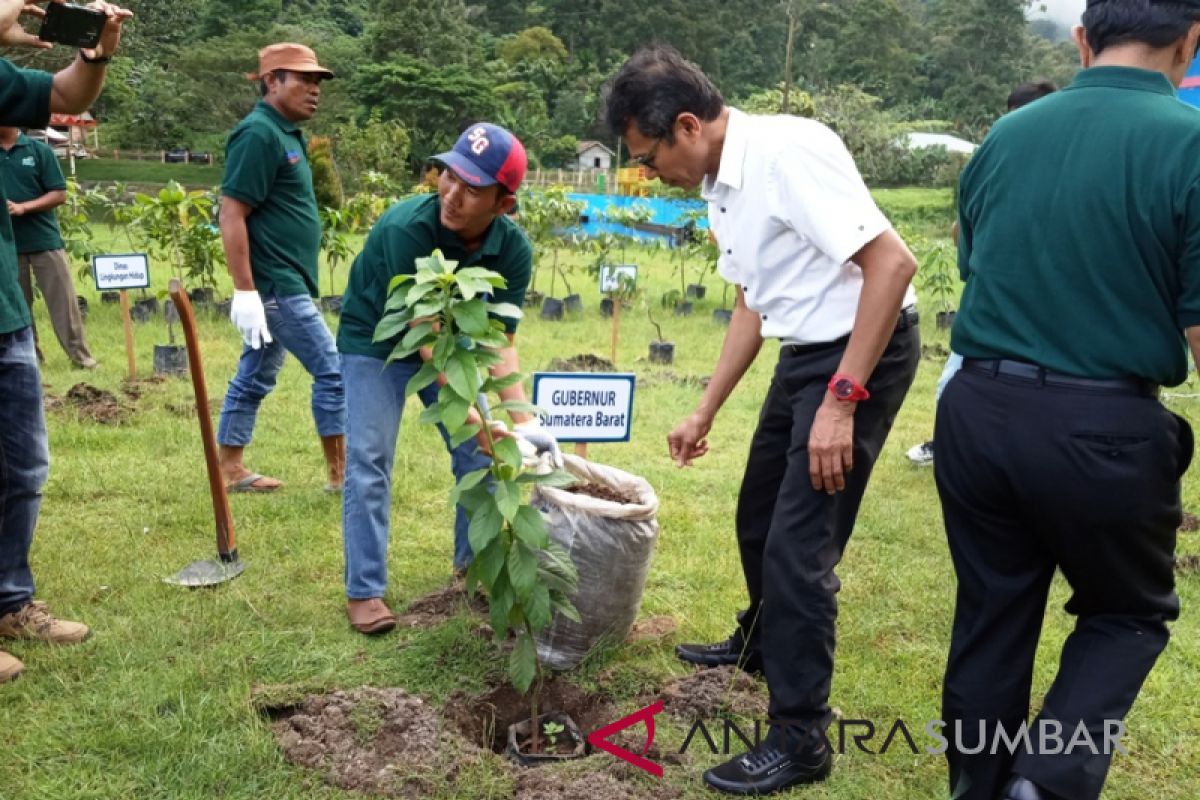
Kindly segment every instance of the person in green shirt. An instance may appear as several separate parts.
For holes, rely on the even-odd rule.
[[[29,555],[49,466],[49,451],[40,373],[31,330],[31,317],[17,281],[17,254],[3,181],[0,181],[0,421],[0,599],[0,639],[33,640],[63,644],[79,643],[91,633],[87,625],[55,618],[44,602],[34,600],[34,582]],[[0,126],[46,127],[52,112],[79,114],[87,110],[102,89],[108,61],[119,44],[122,24],[132,13],[108,3],[94,2],[90,6],[106,13],[107,21],[96,49],[81,50],[73,62],[56,74],[20,69],[0,57]],[[22,0],[0,0],[0,47],[24,46],[44,49],[50,46],[24,30],[19,17],[38,7]],[[0,684],[21,675],[25,665],[11,654],[0,649]]]
[[[76,366],[87,369],[98,366],[88,347],[69,264],[54,209],[67,201],[66,181],[52,149],[43,142],[32,140],[15,127],[0,125],[0,171],[3,175],[19,260],[19,279],[26,301],[32,310],[34,278],[46,302],[54,331],[64,351]],[[44,360],[38,348],[38,360]],[[35,349],[38,343],[34,328]]]
[[[319,290],[317,274],[321,229],[305,141],[296,123],[311,119],[318,107],[321,82],[334,74],[320,65],[312,50],[300,44],[282,43],[265,47],[259,54],[259,71],[251,77],[260,81],[262,99],[231,133],[227,145],[220,214],[222,240],[235,289],[230,319],[242,335],[244,345],[238,368],[225,396],[218,429],[220,466],[229,491],[270,492],[282,487],[281,481],[248,470],[243,461],[244,448],[251,442],[260,403],[273,388],[288,352],[292,353],[313,378],[311,409],[327,465],[326,491],[341,491],[344,471],[345,400],[335,341],[313,300]]]
[[[1188,423],[1158,402],[1158,386],[1182,383],[1200,349],[1200,111],[1178,101],[1176,92],[1200,44],[1200,0],[1089,0],[1075,37],[1084,68],[1068,87],[999,119],[962,174],[959,197],[959,268],[966,285],[950,340],[964,367],[947,384],[935,418],[935,474],[958,591],[942,696],[951,793],[962,800],[1096,800],[1101,794],[1127,715],[1167,641],[1180,608],[1173,573],[1176,531],[1181,521],[1180,480],[1193,455],[1193,436]],[[1065,609],[1076,618],[1037,716],[1029,722],[1032,679],[1047,599],[1055,572],[1060,570],[1072,592]],[[1182,777],[1161,776],[1189,796]]]
[[[460,266],[479,266],[494,270],[506,279],[506,287],[495,292],[493,302],[522,306],[532,269],[532,245],[509,215],[527,166],[525,148],[508,130],[496,125],[481,122],[467,127],[452,150],[434,157],[442,168],[436,195],[419,195],[397,203],[380,217],[351,268],[338,334],[347,401],[347,474],[342,508],[348,619],[355,630],[372,635],[393,629],[397,619],[382,599],[386,589],[392,464],[409,380],[432,355],[428,352],[387,363],[400,335],[375,343],[375,329],[384,315],[388,285],[393,276],[415,273],[415,261],[437,249]],[[491,463],[481,449],[483,441],[470,440],[452,448],[446,430],[439,426],[456,479]],[[513,412],[514,433],[537,451],[547,451],[560,463],[557,443],[534,416]],[[465,511],[455,509],[454,572],[463,573],[472,561]],[[497,378],[520,370],[516,341],[517,319],[505,321],[511,345],[498,352],[503,361],[490,371]],[[438,386],[446,380],[441,378],[417,394],[426,406],[436,402]],[[525,400],[520,382],[499,392],[502,400]]]

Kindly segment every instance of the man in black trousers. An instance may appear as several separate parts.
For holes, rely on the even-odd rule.
[[[737,534],[750,602],[730,640],[713,645],[681,645],[679,657],[699,665],[740,664],[764,669],[770,692],[770,716],[777,723],[758,747],[705,773],[709,785],[724,792],[766,794],[826,777],[832,757],[823,732],[832,719],[828,700],[832,675],[838,581],[834,571],[849,536],[874,463],[915,373],[920,350],[911,280],[917,266],[913,256],[874,203],[842,141],[830,129],[812,120],[788,116],[750,116],[727,106],[710,80],[671,48],[657,47],[639,51],[624,65],[606,92],[607,123],[628,144],[631,160],[668,184],[689,189],[703,185],[712,230],[721,248],[720,273],[737,287],[736,305],[717,366],[697,409],[668,436],[671,455],[681,467],[707,453],[706,437],[717,412],[768,338],[781,340],[780,356],[750,450],[737,515]]]
[[[1200,113],[1175,97],[1200,40],[1200,0],[1090,0],[1075,36],[1085,68],[1070,86],[998,121],[961,176],[959,262],[966,285],[951,344],[966,360],[941,399],[936,419],[935,473],[959,587],[942,703],[953,797],[974,800],[1094,800],[1099,797],[1125,717],[1169,636],[1167,623],[1179,615],[1172,571],[1176,529],[1181,520],[1180,479],[1193,454],[1190,426],[1158,403],[1157,386],[1178,384],[1188,376],[1187,348],[1200,357]],[[1033,723],[1027,723],[1034,659],[1054,569],[1060,568],[1073,593],[1065,608],[1078,619],[1063,647],[1058,672]],[[1027,724],[1029,745],[1006,746]]]

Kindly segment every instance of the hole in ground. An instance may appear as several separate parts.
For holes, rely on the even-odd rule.
[[[531,699],[528,694],[522,695],[510,686],[501,686],[480,695],[468,696],[458,692],[447,700],[445,716],[469,742],[502,754],[505,750],[508,727],[529,718],[531,714]],[[601,693],[591,694],[561,678],[546,680],[539,701],[539,714],[554,711],[564,712],[572,718],[586,737],[589,733],[621,717],[608,697]]]

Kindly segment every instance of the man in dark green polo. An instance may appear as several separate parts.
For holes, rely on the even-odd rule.
[[[0,565],[0,639],[41,641],[62,644],[78,643],[89,635],[89,626],[56,618],[42,601],[34,601],[34,582],[29,556],[49,467],[48,437],[43,407],[41,376],[34,348],[29,310],[17,282],[17,255],[3,182],[0,180],[0,421]],[[132,13],[108,3],[91,3],[108,17],[96,49],[81,50],[71,64],[56,74],[20,69],[0,58],[0,126],[46,127],[52,112],[79,114],[87,110],[103,88],[107,64],[120,43],[121,25]],[[22,0],[0,0],[0,47],[50,47],[24,30],[18,18],[35,6]],[[16,657],[0,649],[0,684],[21,675],[25,665]]]
[[[1193,454],[1192,429],[1158,402],[1157,386],[1179,384],[1188,376],[1188,344],[1194,361],[1200,356],[1200,113],[1175,97],[1200,40],[1200,0],[1090,0],[1075,36],[1085,68],[1068,88],[999,119],[961,176],[959,262],[965,289],[950,343],[965,363],[943,393],[936,418],[934,469],[959,586],[942,702],[953,796],[973,800],[1094,800],[1099,797],[1114,753],[1122,748],[1123,721],[1169,637],[1168,623],[1180,613],[1172,575],[1176,530],[1181,520],[1180,479]],[[1073,592],[1065,608],[1077,621],[1062,647],[1057,674],[1025,736],[1035,657],[1050,585],[1057,567]]]
[[[79,309],[64,244],[54,209],[67,201],[67,183],[54,153],[45,142],[32,140],[15,127],[0,126],[0,167],[7,196],[7,207],[11,216],[19,262],[19,281],[27,302],[32,310],[34,279],[46,303],[53,328],[60,344],[74,365],[93,370],[97,365],[86,343],[83,319]],[[39,347],[39,360],[43,360]]]
[[[334,74],[319,64],[313,51],[304,45],[284,43],[268,46],[259,53],[259,71],[250,77],[259,80],[262,98],[232,132],[227,145],[220,220],[224,248],[235,289],[230,318],[243,337],[244,346],[238,369],[225,395],[218,431],[221,468],[229,491],[270,492],[280,488],[282,482],[248,470],[243,461],[243,450],[251,441],[260,402],[273,389],[288,352],[293,354],[313,378],[311,409],[327,463],[327,491],[341,491],[344,471],[345,401],[335,342],[313,300],[317,295],[321,229],[305,141],[296,123],[310,119],[317,111],[321,82]]]
[[[347,472],[343,506],[347,614],[354,629],[364,633],[381,633],[393,629],[397,620],[382,599],[386,588],[391,475],[407,384],[431,353],[386,363],[399,337],[375,343],[375,330],[384,313],[389,281],[396,275],[414,273],[416,260],[439,248],[447,259],[496,271],[507,280],[506,288],[496,291],[494,302],[522,305],[531,274],[532,248],[525,235],[508,215],[526,170],[526,153],[519,140],[504,128],[484,122],[467,127],[452,150],[434,158],[442,167],[436,195],[419,195],[396,204],[379,219],[351,268],[337,337],[347,398]],[[452,448],[445,429],[438,426],[452,459],[452,471],[457,479],[490,463],[474,439]],[[557,445],[534,417],[513,412],[514,432],[539,450],[549,450],[557,457]],[[465,511],[456,508],[454,569],[463,572],[472,560]],[[499,352],[504,361],[491,370],[496,378],[520,369],[515,339],[517,320],[505,320],[511,345]],[[520,383],[499,392],[503,400],[525,400],[524,390]],[[426,406],[436,403],[437,382],[417,393]]]

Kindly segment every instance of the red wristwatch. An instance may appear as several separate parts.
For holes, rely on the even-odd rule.
[[[843,374],[834,374],[828,384],[828,388],[837,401],[844,402],[856,402],[869,399],[871,393],[851,376]]]

